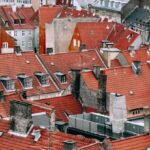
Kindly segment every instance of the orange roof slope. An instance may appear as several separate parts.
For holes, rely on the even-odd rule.
[[[146,64],[144,64],[140,67],[142,68],[141,73],[140,75],[135,75],[133,71],[132,70],[131,66],[108,69],[105,70],[105,74],[107,75],[107,92],[114,93],[118,93],[126,96],[126,105],[128,110],[136,109],[138,108],[142,108],[146,106],[150,106],[150,82],[150,77],[149,79],[150,73],[150,69],[148,65]],[[80,75],[82,75],[86,85],[87,85],[89,89],[96,90],[98,89],[98,80],[97,82],[92,72],[87,72]]]
[[[41,57],[49,70],[52,76],[61,89],[66,89],[70,84],[71,79],[72,81],[71,74],[70,76],[69,71],[73,68],[87,68],[92,69],[93,67],[93,65],[100,65],[103,69],[104,67],[104,65],[101,59],[97,53],[96,51],[92,50],[89,51],[79,52],[64,53],[52,55],[41,55]],[[58,71],[61,72],[67,75],[67,82],[66,84],[62,84],[59,82],[54,74],[54,73]]]
[[[33,150],[48,149],[50,146],[50,149],[55,150],[62,150],[63,148],[63,142],[67,140],[71,141],[75,141],[77,143],[77,147],[78,149],[87,146],[87,149],[89,150],[93,150],[93,144],[97,145],[96,149],[94,150],[98,150],[98,142],[97,144],[95,140],[84,138],[86,137],[81,137],[73,135],[63,133],[59,132],[53,132],[49,131],[49,132],[45,129],[35,128],[33,129],[37,129],[41,131],[41,136],[40,138],[36,143],[33,139],[33,135],[32,137],[31,133],[33,130],[31,131],[27,138],[24,138],[17,136],[9,134],[8,131],[9,126],[8,121],[1,120],[0,123],[0,128],[2,133],[3,131],[3,135],[0,138],[0,148],[1,150],[5,150],[9,148],[9,150]],[[50,144],[49,141],[49,137],[50,139]]]
[[[101,43],[101,41],[106,39],[109,33],[110,33],[113,26],[113,23],[111,22],[85,22],[83,23],[79,22],[81,23],[77,23],[76,28],[78,31],[80,35],[81,41],[82,44],[86,44],[86,48],[88,49],[92,49],[99,48]]]
[[[1,54],[0,57],[0,76],[7,76],[13,79],[15,79],[16,83],[16,90],[22,90],[23,88],[20,82],[17,78],[17,75],[20,74],[24,73],[25,74],[28,76],[32,76],[33,78],[33,88],[27,90],[27,95],[36,95],[40,92],[39,91],[42,93],[50,93],[57,92],[57,90],[55,86],[51,80],[49,80],[50,86],[42,87],[39,83],[37,79],[34,75],[34,72],[39,71],[43,73],[46,73],[45,69],[42,66],[36,57],[34,53],[35,52],[25,52],[18,56],[15,54]],[[6,91],[2,85],[2,83],[0,83],[0,88],[4,90],[4,92]]]
[[[1,6],[0,9],[0,16],[6,21],[8,21],[8,24],[9,26],[5,28],[10,29],[33,29],[33,24],[32,26],[31,21],[30,19],[32,15],[33,17],[34,12],[34,10],[31,6],[30,8],[20,7],[16,8],[16,11],[13,11],[12,7],[8,6]],[[25,19],[25,24],[19,24],[21,23],[16,24],[15,25],[13,19]]]
[[[150,106],[150,100],[149,102],[150,96],[150,77],[149,79],[150,74],[150,70],[149,66],[145,64],[141,66],[142,70],[140,75],[135,75],[133,72],[131,67],[126,67],[110,69],[106,70],[105,74],[107,75],[107,92],[112,92],[121,94],[126,96],[126,101],[127,109],[129,110],[138,108],[142,108],[146,106]],[[131,94],[132,93],[134,94]]]
[[[98,89],[98,82],[95,77],[92,71],[88,72],[82,72],[81,75],[86,85],[89,89],[90,90],[97,91]]]
[[[135,60],[137,60],[143,62],[143,63],[150,60],[150,51],[148,47],[147,46],[143,46],[141,47],[137,50],[130,52],[132,51],[126,50],[122,51],[122,53],[126,59],[129,64],[130,64]]]
[[[13,39],[15,38],[13,38],[5,32],[5,31],[1,26],[0,29],[0,49],[3,48],[3,42],[8,42],[8,48],[12,48],[16,45],[16,41]]]
[[[66,116],[66,114],[70,115],[81,114],[82,112],[82,107],[79,101],[76,100],[72,95],[68,95],[68,96],[57,97],[55,98],[47,99],[39,100],[38,102],[44,103],[51,106],[55,106],[54,107],[56,111],[56,118],[59,120],[61,120],[65,122],[68,122],[68,120]]]
[[[137,136],[129,138],[128,138],[121,140],[110,142],[111,148],[114,150],[144,150],[148,147],[150,147],[150,136],[148,135],[139,135],[141,136]]]

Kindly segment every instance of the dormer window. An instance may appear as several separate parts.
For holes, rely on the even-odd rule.
[[[66,74],[64,74],[60,72],[55,72],[55,75],[60,83],[66,83],[67,81],[67,79]]]
[[[32,77],[28,76],[24,74],[20,74],[19,76],[18,74],[18,79],[19,79],[21,83],[24,88],[24,89],[28,89],[32,88],[33,84],[32,81]]]
[[[36,72],[34,73],[38,80],[42,86],[49,86],[50,85],[49,82],[49,75],[47,74],[45,74],[41,72]]]
[[[25,19],[20,19],[21,24],[25,24],[25,22],[26,24]]]
[[[15,89],[15,80],[10,78],[6,76],[2,76],[1,78],[0,76],[0,79],[3,85],[7,91],[14,91]]]
[[[14,19],[14,24],[19,24],[19,19]]]

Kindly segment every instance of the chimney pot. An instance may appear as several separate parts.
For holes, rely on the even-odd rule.
[[[64,141],[63,150],[77,150],[76,143],[77,142],[66,140],[68,141]]]

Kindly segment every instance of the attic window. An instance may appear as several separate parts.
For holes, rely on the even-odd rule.
[[[11,79],[10,78],[6,76],[2,76],[1,78],[0,76],[0,79],[3,85],[6,89],[8,91],[14,91],[15,89],[15,80]]]
[[[18,74],[18,78],[22,84],[25,89],[29,89],[32,88],[32,77],[28,76],[24,74],[20,74],[19,76]]]
[[[66,74],[64,74],[60,72],[56,72],[54,73],[60,83],[66,83],[67,81],[67,79]]]
[[[25,19],[20,19],[21,24],[25,24],[25,22],[26,24]]]
[[[47,74],[45,74],[41,72],[35,72],[35,75],[42,86],[48,86],[49,84],[49,75]]]
[[[14,24],[19,24],[19,19],[14,19]]]

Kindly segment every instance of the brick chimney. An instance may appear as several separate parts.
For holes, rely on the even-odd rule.
[[[9,125],[10,129],[10,133],[13,134],[17,134],[21,136],[26,136],[32,125],[32,113],[31,104],[21,101],[16,101],[14,100],[10,102],[10,123]]]
[[[72,93],[75,97],[77,100],[80,96],[80,69],[71,69],[71,73],[73,78],[71,85],[71,91]]]

